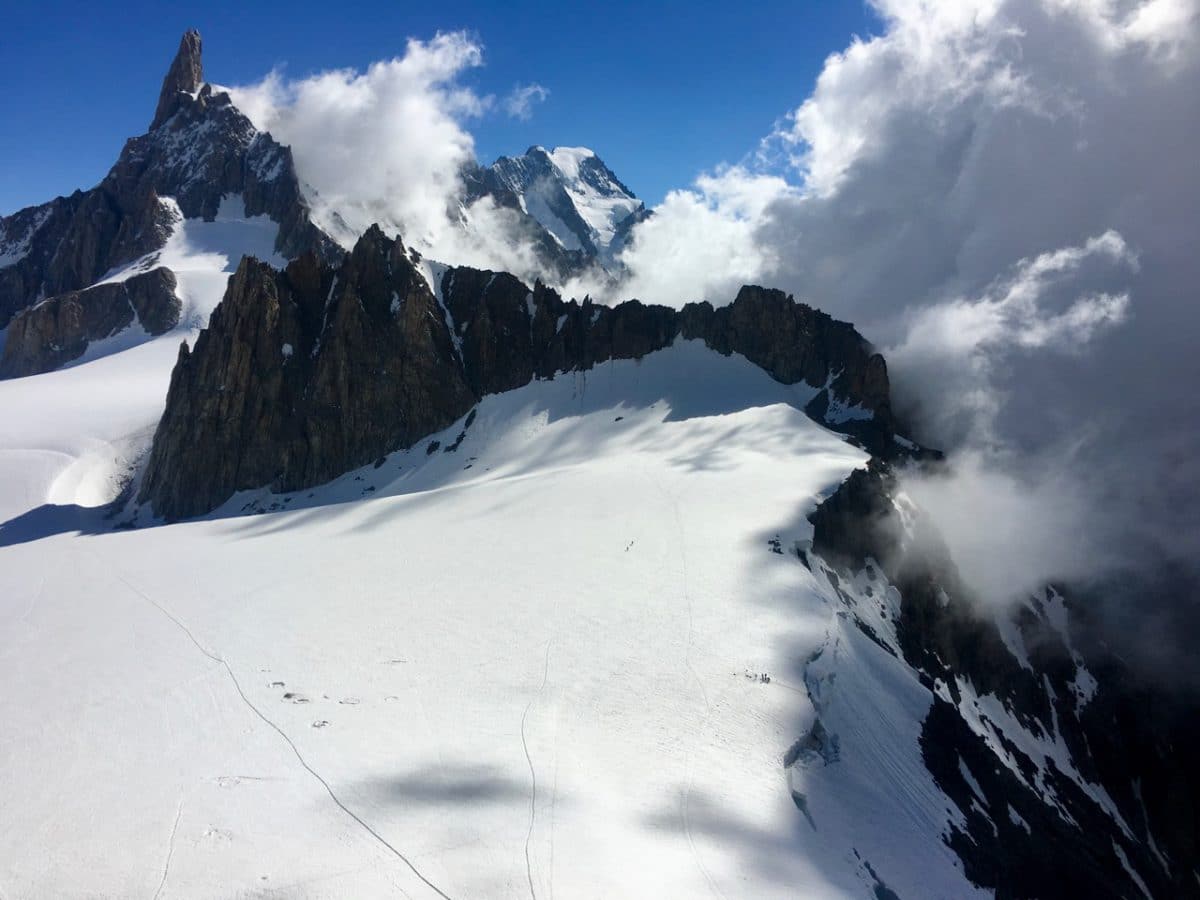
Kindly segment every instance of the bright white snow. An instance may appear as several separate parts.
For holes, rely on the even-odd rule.
[[[891,888],[955,885],[945,896],[965,894],[945,859],[920,872],[902,864],[909,847],[936,844],[935,800],[921,800],[913,818],[886,804],[898,793],[888,778],[913,778],[921,694],[863,697],[825,680],[822,716],[843,731],[842,758],[807,786],[815,829],[792,803],[782,757],[813,719],[801,668],[817,654],[868,689],[899,664],[839,619],[827,582],[767,543],[779,534],[787,548],[812,536],[803,515],[865,457],[800,413],[812,389],[779,385],[740,357],[723,358],[691,343],[485,399],[457,451],[426,454],[426,442],[315,490],[282,497],[259,491],[233,497],[221,513],[267,512],[116,532],[99,510],[154,429],[178,341],[178,333],[63,371],[0,384],[0,612],[3,625],[0,776],[8,828],[0,829],[0,889],[7,895],[227,896],[268,892],[307,897],[408,895],[465,897],[870,896],[859,852]],[[462,421],[436,437],[445,449],[465,427]]]
[[[147,449],[163,407],[170,376],[181,340],[192,340],[222,298],[228,278],[246,253],[279,265],[284,263],[272,249],[278,227],[265,216],[246,218],[241,197],[225,197],[214,223],[184,219],[171,197],[160,200],[174,213],[174,228],[164,247],[108,275],[102,281],[117,281],[164,264],[174,272],[183,308],[179,328],[152,339],[137,324],[110,338],[91,343],[84,355],[62,370],[28,378],[0,381],[0,407],[7,418],[0,423],[0,514],[6,518],[45,503],[94,507],[111,500],[136,460]]]
[[[580,250],[583,246],[578,235],[558,216],[551,209],[543,193],[549,186],[535,181],[520,197],[520,201],[525,211],[547,230],[556,241],[567,250]]]

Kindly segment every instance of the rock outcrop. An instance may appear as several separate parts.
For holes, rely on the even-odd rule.
[[[46,299],[71,292],[83,292],[70,303],[86,303],[99,296],[84,291],[114,271],[163,247],[175,223],[160,198],[173,197],[184,217],[213,221],[225,196],[241,195],[247,216],[266,215],[280,226],[275,248],[289,259],[311,249],[323,258],[334,259],[342,252],[311,222],[308,204],[302,196],[290,149],[257,131],[227,95],[201,82],[200,37],[195,31],[186,33],[164,82],[151,131],[127,141],[116,164],[96,187],[0,218],[0,328],[5,328],[20,311]],[[66,335],[46,334],[47,342],[39,354],[45,359],[55,355],[52,346],[71,343]],[[99,310],[86,316],[99,321],[105,313]],[[26,334],[45,333],[26,325]]]
[[[1200,847],[1200,774],[1189,758],[1200,737],[1197,700],[1188,687],[1172,690],[1141,678],[1092,620],[1095,606],[1064,586],[1048,587],[1011,610],[987,609],[963,582],[942,543],[917,510],[898,513],[896,478],[888,465],[874,460],[867,469],[855,471],[811,516],[814,553],[839,571],[850,574],[876,564],[901,597],[895,637],[913,676],[929,691],[930,707],[919,734],[923,760],[934,781],[959,810],[962,824],[951,824],[944,840],[960,858],[967,878],[1001,897],[1069,898],[1200,897],[1193,870]],[[974,697],[986,697],[1005,713],[980,715]],[[1051,759],[1034,759],[1030,747],[1054,746]],[[848,603],[847,614],[873,640],[879,641]],[[998,623],[1010,621],[1007,642]],[[1014,653],[1013,640],[1022,647],[1023,659]]]
[[[60,294],[24,311],[11,321],[0,359],[0,378],[20,377],[50,371],[84,354],[90,342],[113,336],[138,322],[149,335],[160,335],[174,328],[179,320],[180,302],[175,293],[176,281],[174,274],[164,266],[118,282],[102,283],[81,291]]]
[[[530,288],[511,275],[464,268],[446,269],[436,296],[403,244],[372,227],[338,266],[326,265],[310,253],[277,272],[257,260],[244,259],[212,319],[192,350],[182,347],[138,497],[159,515],[174,520],[209,512],[239,490],[265,486],[284,492],[313,486],[413,443],[461,418],[483,395],[510,390],[562,371],[585,370],[605,360],[638,358],[668,346],[678,337],[705,340],[717,353],[741,353],[784,383],[806,382],[817,389],[818,407],[856,410],[851,420],[826,420],[884,454],[894,443],[885,364],[853,329],[776,291],[747,287],[728,308],[695,303],[680,311],[630,301],[614,307],[564,300],[541,283]]]
[[[90,286],[118,264],[135,260],[160,248],[169,236],[173,220],[151,185],[140,191],[119,193],[109,188],[106,182],[88,192],[79,191],[37,207],[22,210],[0,222],[0,259],[10,260],[0,268],[0,327],[5,327],[19,311],[43,299]]]
[[[203,82],[203,73],[201,51],[201,38],[199,32],[190,28],[182,37],[179,48],[162,85],[155,115],[149,128],[153,130],[162,124],[172,115],[180,101],[179,94],[194,94],[199,90]]]

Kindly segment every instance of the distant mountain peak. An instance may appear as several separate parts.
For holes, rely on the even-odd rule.
[[[520,157],[500,157],[488,170],[496,186],[517,196],[523,210],[540,224],[565,251],[581,251],[588,257],[597,259],[607,268],[615,263],[632,226],[648,215],[643,203],[604,163],[594,151],[585,147],[546,147],[534,144]]]
[[[195,94],[203,84],[202,45],[200,33],[194,29],[190,29],[183,34],[176,55],[164,79],[156,109],[155,115],[150,127],[152,131],[165,122],[175,110],[180,94]]]

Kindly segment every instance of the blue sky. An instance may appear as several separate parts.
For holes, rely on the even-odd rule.
[[[154,3],[45,2],[8,10],[0,37],[0,215],[98,182],[115,160],[126,137],[143,133],[152,114],[161,80],[183,30],[191,25],[203,32],[206,78],[228,84],[255,82],[277,64],[292,78],[331,68],[365,68],[370,62],[402,54],[407,37],[430,38],[438,31],[467,30],[485,46],[485,64],[462,79],[478,91],[504,97],[516,84],[539,83],[551,92],[527,122],[513,119],[499,109],[468,123],[481,162],[522,151],[531,144],[591,146],[634,191],[651,203],[721,162],[737,162],[769,132],[775,120],[806,98],[827,54],[844,48],[853,34],[868,35],[878,24],[862,1],[624,4],[443,2],[438,4],[376,3],[236,3],[213,0],[185,11]]]

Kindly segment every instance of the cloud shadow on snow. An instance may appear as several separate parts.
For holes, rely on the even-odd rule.
[[[357,785],[357,789],[369,794],[374,798],[404,806],[416,805],[431,806],[474,806],[482,804],[507,802],[529,796],[529,784],[509,778],[494,767],[479,765],[438,764],[426,766],[401,775],[370,779]]]

